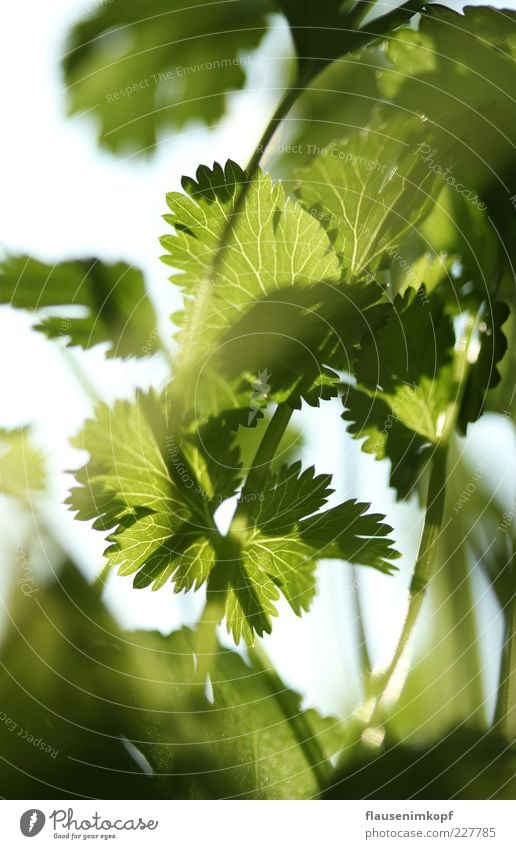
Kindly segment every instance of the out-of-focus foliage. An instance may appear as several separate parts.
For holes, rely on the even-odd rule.
[[[0,428],[0,494],[16,498],[28,503],[32,495],[44,490],[46,483],[45,461],[42,452],[33,445],[28,427],[24,427],[10,430]]]
[[[427,6],[415,24],[398,30],[420,6],[417,0],[378,18],[376,4],[331,1],[322,5],[284,0],[236,0],[178,5],[114,1],[96,10],[74,29],[64,64],[72,110],[94,113],[104,147],[152,153],[162,132],[197,121],[211,125],[223,116],[229,93],[244,86],[247,53],[258,46],[275,10],[284,12],[298,59],[292,85],[263,137],[269,140],[300,89],[299,124],[287,133],[292,159],[274,159],[275,182],[253,157],[247,171],[232,163],[202,167],[168,198],[170,233],[161,240],[186,304],[177,316],[179,351],[165,384],[135,395],[137,400],[100,404],[73,444],[89,454],[67,502],[80,518],[108,535],[107,567],[134,578],[134,588],[207,592],[198,626],[170,633],[122,631],[73,563],[50,562],[52,582],[23,555],[24,582],[11,589],[11,616],[0,645],[0,756],[3,762],[0,794],[21,797],[184,798],[440,798],[513,798],[515,791],[516,644],[514,594],[514,504],[504,509],[456,447],[486,409],[512,416],[514,404],[514,287],[513,268],[514,203],[508,175],[513,167],[515,14],[480,6],[460,15],[438,6]],[[389,575],[398,556],[385,517],[353,498],[333,502],[332,478],[300,460],[297,430],[288,431],[293,414],[341,394],[348,431],[368,452],[391,463],[390,482],[404,498],[429,480],[425,524],[409,593],[409,613],[391,666],[376,676],[364,650],[365,706],[347,723],[302,710],[300,697],[283,684],[258,645],[285,600],[297,616],[308,610],[316,593],[316,564],[321,558],[363,564]],[[140,272],[126,265],[83,260],[50,266],[19,256],[3,263],[0,302],[36,314],[36,330],[84,349],[103,342],[108,356],[144,356],[157,346],[156,320]],[[489,582],[506,626],[495,721],[487,721],[475,611],[475,567]],[[0,490],[37,508],[45,477],[42,459],[22,430],[0,432]],[[431,631],[400,698],[389,704],[395,679],[429,585]],[[221,647],[216,630],[223,619],[240,653]]]
[[[243,87],[251,52],[257,48],[268,29],[273,13],[283,12],[290,26],[298,61],[297,84],[304,85],[335,59],[377,39],[408,21],[422,4],[421,0],[415,0],[376,18],[360,30],[360,23],[374,4],[328,0],[323,23],[319,7],[312,3],[293,0],[192,0],[188,4],[160,0],[144,3],[140,0],[111,0],[110,4],[103,4],[75,26],[69,39],[63,65],[71,113],[94,113],[99,125],[99,143],[113,152],[153,153],[160,137],[168,129],[175,132],[194,120],[211,125],[224,116],[228,94]]]
[[[49,266],[25,255],[6,259],[0,266],[0,303],[34,313],[38,321],[34,328],[52,340],[61,339],[66,345],[87,348],[107,342],[106,354],[110,357],[142,357],[154,352],[159,345],[155,314],[147,295],[142,271],[122,262],[109,265],[98,259],[69,261]]]
[[[513,745],[508,745],[505,738],[494,733],[482,734],[466,727],[459,727],[444,734],[440,740],[428,747],[401,745],[392,740],[388,741],[384,749],[375,757],[365,750],[357,754],[354,759],[326,792],[325,798],[330,799],[499,799],[513,799],[516,791],[516,753]]]
[[[94,112],[99,123],[99,142],[116,154],[130,150],[152,154],[159,135],[169,128],[174,132],[193,121],[213,124],[224,115],[227,95],[245,85],[248,51],[257,47],[267,28],[266,14],[272,10],[268,0],[225,0],[190,0],[186,3],[168,0],[114,0],[102,4],[72,30],[64,63],[71,112]]]
[[[54,798],[58,796],[92,798],[307,798],[318,791],[300,743],[316,746],[321,761],[339,752],[344,742],[341,727],[335,719],[324,719],[314,711],[302,712],[299,697],[261,666],[221,648],[211,672],[211,694],[209,700],[195,678],[195,641],[193,632],[186,629],[166,637],[154,632],[122,632],[100,602],[97,595],[70,562],[58,568],[57,581],[37,588],[30,597],[16,590],[11,602],[11,620],[0,647],[0,675],[2,694],[0,729],[1,751],[0,791],[3,796],[18,798]]]

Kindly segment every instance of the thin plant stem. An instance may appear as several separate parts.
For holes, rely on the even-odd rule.
[[[445,566],[442,571],[442,580],[445,586],[454,621],[453,630],[454,642],[458,645],[460,653],[455,662],[460,665],[460,673],[465,683],[464,690],[469,700],[468,720],[484,727],[486,722],[485,706],[485,696],[482,682],[478,644],[478,633],[471,582],[471,575],[464,546],[459,549],[453,543],[451,535],[448,531],[444,537],[444,542],[441,549]]]
[[[371,694],[376,702],[368,724],[374,725],[382,711],[384,698],[388,693],[389,686],[397,674],[414,631],[436,563],[444,509],[447,453],[444,447],[439,446],[435,449],[429,480],[425,521],[414,571],[409,591],[409,599],[408,610],[395,651],[387,669],[371,681]]]
[[[228,217],[223,229],[210,276],[212,283],[219,269],[235,222],[243,207],[246,198],[252,184],[253,178],[260,164],[262,157],[268,146],[280,122],[284,119],[303,90],[303,87],[289,87],[284,93],[273,115],[269,121],[246,167],[246,179],[237,194],[232,212]]]
[[[497,703],[495,713],[495,725],[509,740],[514,741],[516,737],[516,592],[513,593],[504,610],[505,616],[505,634],[498,690]],[[509,567],[512,578],[511,586],[514,586],[514,572],[516,564],[515,557],[513,553]]]
[[[358,646],[358,653],[360,661],[361,671],[364,680],[368,680],[370,676],[372,667],[368,646],[367,636],[365,630],[364,617],[360,593],[360,587],[358,581],[357,568],[352,566],[352,596]]]
[[[260,492],[273,460],[293,414],[293,408],[285,404],[279,404],[276,409],[268,425],[255,455],[233,518],[232,524],[245,513],[247,500],[246,496]]]
[[[226,597],[229,584],[229,574],[231,570],[231,562],[239,557],[238,538],[241,521],[245,521],[246,500],[244,495],[258,490],[261,486],[294,411],[286,405],[278,405],[263,436],[256,453],[239,501],[235,510],[227,536],[215,535],[214,540],[219,549],[219,558],[208,580],[207,597],[198,627],[197,651],[198,655],[198,679],[204,683],[209,670],[212,656],[216,653],[216,630],[224,615]]]

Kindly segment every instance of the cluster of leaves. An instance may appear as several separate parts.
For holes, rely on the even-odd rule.
[[[315,593],[314,567],[317,558],[334,557],[372,566],[388,573],[397,555],[388,538],[390,530],[379,515],[365,513],[369,505],[349,501],[318,514],[330,494],[330,476],[315,475],[313,468],[302,471],[299,462],[270,473],[255,501],[247,494],[246,524],[235,528],[227,538],[220,535],[213,516],[220,505],[234,494],[241,484],[241,462],[238,449],[230,440],[225,419],[212,419],[198,431],[178,437],[166,397],[139,394],[136,403],[119,402],[111,409],[103,404],[74,443],[89,452],[92,457],[76,475],[80,486],[73,489],[68,501],[81,520],[94,520],[97,528],[111,531],[107,559],[123,575],[135,574],[135,588],[151,586],[155,591],[171,580],[176,592],[198,588],[208,581],[217,566],[223,566],[228,586],[225,610],[227,625],[237,643],[242,637],[252,643],[254,633],[270,632],[280,590],[297,614],[307,609]]]
[[[377,41],[413,16],[417,2],[375,19],[368,3],[329,1],[322,26],[315,4],[260,0],[195,3],[185,8],[157,0],[144,8],[135,1],[105,4],[75,28],[65,65],[72,110],[96,110],[103,144],[112,149],[152,150],[162,129],[200,119],[210,124],[222,117],[227,93],[244,85],[242,52],[257,47],[275,10],[286,15],[297,56],[296,86],[309,88],[301,104],[308,118],[350,104],[346,95],[336,107],[331,92],[359,95],[339,139],[301,127],[299,138],[321,150],[301,168],[278,167],[297,181],[292,192],[256,166],[246,171],[233,162],[201,167],[167,198],[171,232],[161,239],[173,280],[184,292],[184,310],[176,317],[178,349],[172,380],[165,388],[99,407],[73,444],[89,454],[67,501],[78,517],[108,535],[107,561],[139,589],[207,590],[207,598],[222,597],[221,613],[236,644],[270,632],[281,596],[299,616],[308,609],[316,592],[316,561],[330,557],[391,573],[397,556],[385,518],[353,499],[328,507],[332,478],[296,461],[272,464],[282,434],[294,410],[340,396],[349,433],[372,455],[391,462],[391,483],[401,499],[412,494],[435,451],[479,418],[506,370],[512,277],[505,177],[515,160],[508,137],[515,118],[509,83],[514,80],[515,14],[477,7],[461,15],[436,6],[425,9],[417,27],[400,28],[385,49]],[[66,618],[64,631],[91,662],[91,692],[73,678],[74,660],[66,651],[55,661],[47,620],[20,609],[20,623],[43,654],[56,680],[36,682],[50,696],[44,718],[48,730],[86,770],[63,775],[48,760],[34,772],[36,786],[52,796],[57,789],[84,795],[92,775],[117,769],[125,777],[120,796],[310,797],[320,789],[306,763],[307,748],[321,764],[343,745],[333,722],[301,711],[299,702],[251,652],[248,662],[217,645],[208,681],[212,698],[203,691],[195,669],[201,663],[199,633],[121,635],[73,569],[63,573],[64,597],[55,586],[46,591],[45,606]],[[51,266],[20,256],[2,263],[0,302],[35,313],[37,331],[83,349],[104,342],[108,356],[145,356],[156,344],[155,318],[141,273],[128,265],[81,260]],[[460,729],[436,747],[414,751],[390,738],[381,760],[359,750],[326,795],[456,795],[464,785],[463,764],[451,765],[449,755],[468,747],[467,770],[498,757],[506,775],[514,770],[514,755],[494,736],[487,741]],[[44,486],[43,466],[21,431],[0,434],[0,487],[15,497]],[[8,674],[12,665],[32,677],[23,646],[10,634],[4,646],[6,705],[27,689]],[[275,411],[248,470],[239,445],[271,404]],[[2,728],[13,787],[29,753]],[[487,568],[503,607],[512,590],[494,560]],[[42,736],[30,704],[22,699],[21,722]],[[221,533],[216,512],[222,504],[234,510],[228,533]],[[498,792],[500,776],[489,773],[477,792]],[[70,692],[63,682],[72,682],[73,721],[59,713]],[[76,727],[88,716],[88,733],[75,740]],[[20,460],[26,462],[30,481],[17,478]],[[348,79],[360,67],[358,92]],[[414,764],[425,763],[426,779]]]
[[[70,37],[63,63],[71,113],[94,113],[99,121],[99,142],[114,153],[130,149],[150,155],[166,129],[177,131],[190,122],[199,121],[211,125],[224,116],[227,94],[243,88],[250,52],[257,48],[273,22],[272,14],[283,13],[289,25],[298,59],[297,80],[303,86],[336,58],[378,38],[411,18],[423,2],[416,0],[377,18],[360,31],[360,24],[374,5],[352,0],[331,0],[326,4],[324,21],[321,26],[319,9],[312,4],[286,0],[194,0],[188,3],[154,0],[150,3],[139,0],[113,0],[108,4],[103,4],[75,26]]]
[[[162,237],[166,260],[185,296],[184,311],[174,319],[179,327],[174,379],[162,395],[140,395],[135,403],[119,402],[112,410],[102,406],[75,443],[91,454],[68,501],[79,517],[110,533],[108,560],[123,574],[135,574],[134,586],[159,588],[171,580],[176,591],[201,588],[224,566],[227,624],[236,641],[269,632],[280,590],[297,614],[307,609],[315,591],[314,569],[317,558],[335,557],[389,571],[394,554],[381,517],[365,515],[366,506],[352,501],[319,513],[330,491],[321,497],[322,479],[296,465],[282,469],[280,478],[260,478],[259,504],[238,505],[228,536],[220,535],[214,515],[221,504],[239,493],[250,497],[235,442],[235,431],[255,422],[249,408],[254,386],[267,374],[267,393],[262,402],[295,409],[342,394],[348,428],[375,457],[391,459],[391,481],[402,498],[412,492],[435,446],[446,440],[457,423],[463,430],[484,408],[486,393],[498,380],[496,365],[507,349],[502,328],[509,310],[476,294],[465,306],[460,300],[449,264],[429,260],[425,251],[432,216],[443,214],[438,201],[444,180],[421,156],[421,146],[433,141],[455,164],[462,149],[424,116],[407,117],[386,105],[370,116],[369,127],[327,147],[299,172],[296,199],[288,198],[282,185],[257,168],[248,174],[233,162],[198,169],[195,179],[183,178],[183,192],[166,196],[170,212],[165,218],[175,233]],[[33,261],[11,260],[5,266],[5,301],[37,311],[59,301],[78,302],[91,311],[88,317],[68,320],[70,343],[86,345],[117,339],[112,353],[138,353],[153,324],[141,277],[134,270],[76,263],[61,266],[53,273]],[[313,30],[302,12],[285,3],[301,57]],[[130,342],[122,343],[121,327],[113,327],[112,316],[128,314],[120,292],[132,306]],[[395,261],[412,250],[411,274],[400,281]],[[327,31],[328,63],[340,53],[334,24]],[[285,517],[275,517],[278,491],[284,490],[292,503]],[[45,317],[38,326],[49,336],[58,336],[58,317]],[[51,282],[36,298],[37,279]],[[94,319],[95,306],[105,307],[105,318]],[[412,42],[403,29],[398,43]],[[472,363],[471,339],[478,349]],[[100,16],[116,14],[110,6]],[[300,75],[308,73],[301,58]],[[453,245],[462,260],[461,244]]]

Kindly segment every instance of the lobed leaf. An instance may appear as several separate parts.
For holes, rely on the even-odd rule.
[[[70,113],[92,113],[97,118],[99,143],[114,153],[133,151],[139,154],[153,154],[158,140],[167,129],[175,131],[196,120],[211,126],[224,115],[228,94],[242,88],[246,80],[247,52],[257,47],[267,29],[266,14],[271,8],[267,0],[246,0],[242,2],[219,2],[215,0],[191,0],[188,4],[166,0],[112,0],[99,6],[73,28],[63,63]]]
[[[26,256],[7,258],[0,266],[0,303],[34,313],[37,321],[34,328],[52,340],[61,339],[66,345],[90,348],[102,343],[107,343],[107,357],[143,357],[159,349],[159,342],[154,311],[147,295],[142,271],[122,262],[109,265],[97,259],[68,261],[51,266]]]

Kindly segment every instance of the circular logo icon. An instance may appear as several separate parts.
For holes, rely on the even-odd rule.
[[[20,829],[23,835],[27,837],[33,837],[40,833],[44,826],[46,817],[40,809],[30,809],[23,813],[20,819]]]

